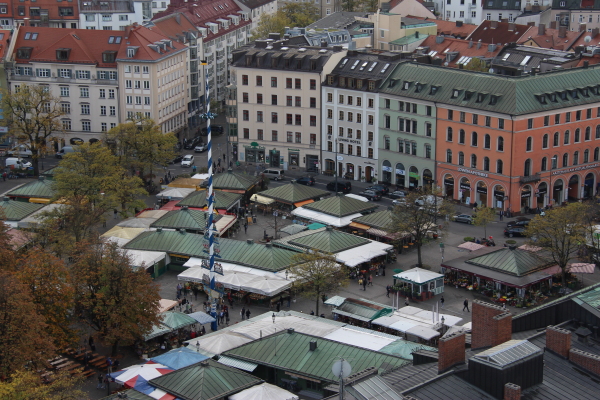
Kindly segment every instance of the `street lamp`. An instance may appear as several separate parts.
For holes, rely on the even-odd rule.
[[[273,323],[275,323],[276,315],[274,312],[272,315],[272,319]]]

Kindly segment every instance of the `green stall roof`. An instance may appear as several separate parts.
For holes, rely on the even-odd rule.
[[[308,231],[313,233],[295,239],[289,242],[289,244],[310,249],[317,249],[317,250],[329,253],[336,253],[360,246],[370,243],[370,241],[366,239],[327,227],[325,230],[315,231]]]
[[[323,197],[329,196],[331,192],[293,182],[288,184],[273,188],[259,193],[261,195],[283,203],[292,204],[312,199],[317,199]]]
[[[182,209],[174,210],[168,212],[150,225],[152,227],[157,227],[177,229],[181,228],[185,229],[205,231],[208,212],[200,210]],[[222,217],[219,215],[214,215],[213,221],[217,221]]]
[[[214,197],[215,203],[213,208],[229,210],[234,204],[242,199],[242,195],[240,194],[221,191],[214,191]],[[209,206],[206,197],[207,193],[206,190],[200,190],[192,193],[179,202],[176,206],[183,206],[203,208]]]
[[[389,210],[384,210],[369,214],[353,219],[353,222],[355,222],[379,229],[386,229],[389,225],[392,219],[392,212]]]
[[[512,275],[519,276],[524,276],[539,270],[546,268],[551,264],[550,260],[544,258],[530,251],[518,249],[513,250],[506,248],[502,248],[486,254],[466,260],[466,263]]]
[[[38,179],[38,180],[30,182],[11,191],[6,194],[7,196],[14,197],[39,198],[52,198],[55,194],[53,187],[53,182],[49,180],[43,179]]]
[[[7,221],[19,221],[29,215],[45,206],[44,204],[29,203],[20,201],[15,201],[11,200],[6,196],[0,203],[0,208],[2,208],[3,215]]]
[[[303,206],[304,208],[339,217],[343,217],[349,215],[359,213],[363,213],[375,210],[378,206],[371,202],[366,202],[352,198],[338,195],[327,199],[325,199],[309,204]]]

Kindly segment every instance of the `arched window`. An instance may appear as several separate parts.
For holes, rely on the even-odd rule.
[[[464,166],[464,154],[463,152],[459,152],[458,160],[458,164],[462,166]]]
[[[503,151],[504,149],[504,141],[502,136],[499,136],[497,140],[497,150],[499,151]]]
[[[448,127],[447,130],[447,141],[452,142],[453,138],[453,129],[450,127]]]
[[[587,141],[591,140],[591,127],[587,126],[589,127],[586,127],[585,134],[585,139],[583,140]]]
[[[586,149],[584,152],[583,164],[584,163],[588,163],[589,161],[589,149]]]
[[[541,171],[546,171],[547,169],[547,157],[543,157],[541,163]]]
[[[578,165],[579,163],[579,152],[577,151],[575,151],[573,157],[573,165]]]
[[[484,148],[486,149],[490,149],[491,143],[491,138],[489,134],[486,134],[484,137]]]
[[[501,174],[503,173],[503,164],[502,160],[497,160],[496,171],[496,173]]]
[[[490,167],[490,161],[488,157],[484,157],[483,162],[483,170],[485,171],[489,171]]]
[[[600,148],[596,147],[594,150],[594,161],[598,161],[600,157]]]
[[[551,169],[557,169],[558,161],[559,158],[558,155],[555,155],[551,160]]]
[[[600,125],[597,125],[596,128],[595,139],[600,139]]]
[[[532,137],[528,137],[526,141],[526,151],[532,151],[533,144],[533,140]]]
[[[563,161],[562,163],[563,167],[567,167],[568,165],[568,155],[566,152],[563,156]]]
[[[580,130],[578,127],[575,131],[574,136],[574,143],[579,143],[580,141]]]
[[[446,155],[446,162],[451,164],[452,162],[452,152],[451,150],[447,150]]]
[[[530,176],[531,174],[531,159],[527,159],[525,162],[524,167],[524,176]]]
[[[471,157],[471,168],[477,168],[477,156],[474,154],[472,154]]]
[[[464,144],[465,142],[465,132],[462,128],[459,132],[459,144]]]
[[[473,146],[477,146],[478,144],[478,136],[477,132],[472,132],[471,139],[471,145]]]
[[[559,146],[559,133],[557,132],[554,133],[553,142],[553,146],[555,147]]]
[[[543,142],[542,147],[545,148],[543,149],[548,148],[549,140],[549,135],[547,134],[546,133],[543,137]]]
[[[567,129],[564,133],[564,145],[568,145],[570,142],[570,131],[568,130]]]

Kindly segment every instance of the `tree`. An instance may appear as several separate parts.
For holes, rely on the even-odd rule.
[[[47,326],[45,319],[38,311],[38,305],[32,302],[28,287],[22,283],[11,272],[0,271],[0,381],[4,380],[12,373],[20,369],[29,362],[36,370],[44,366],[47,360],[55,354],[55,348],[51,340],[47,339],[42,333],[46,330]]]
[[[21,370],[11,375],[9,379],[4,381],[0,380],[0,398],[7,400],[79,400],[88,398],[87,394],[79,388],[83,380],[82,375],[73,375],[67,371],[59,371],[54,375],[52,382],[45,382],[40,379],[39,373],[29,370]]]
[[[478,226],[484,226],[484,235],[487,239],[487,225],[492,222],[496,219],[496,212],[494,208],[491,208],[483,206],[479,207],[474,215],[474,224]]]
[[[285,34],[285,27],[290,27],[289,21],[283,12],[278,11],[274,13],[261,16],[259,23],[256,27],[251,33],[253,39],[258,39],[267,38],[270,33],[276,33]]]
[[[405,198],[406,202],[405,205],[397,205],[392,211],[391,216],[391,220],[387,228],[388,232],[396,234],[400,239],[405,238],[407,234],[412,236],[417,249],[418,260],[417,263],[418,268],[423,266],[422,259],[421,248],[428,236],[429,231],[438,229],[437,223],[438,217],[451,214],[452,208],[449,202],[444,201],[439,195],[441,191],[426,186],[422,190],[412,191]]]
[[[313,3],[287,3],[276,12],[271,14],[263,15],[254,31],[251,32],[254,39],[267,38],[270,33],[276,33],[285,34],[285,27],[304,27],[309,25],[316,21],[320,18],[320,9]]]
[[[294,256],[294,260],[296,264],[288,268],[290,275],[296,278],[295,284],[299,285],[300,295],[308,299],[315,301],[316,315],[319,315],[319,302],[322,295],[337,292],[340,288],[348,285],[348,277],[342,266],[337,263],[333,255],[311,250],[310,252],[300,253]]]
[[[150,181],[155,177],[154,170],[156,166],[166,166],[168,161],[175,156],[174,149],[178,140],[172,132],[164,134],[159,126],[151,119],[138,114],[127,122],[120,124],[105,134],[105,142],[110,146],[118,160],[119,164],[127,171],[131,171],[131,175],[135,175],[139,170],[139,176],[146,181]]]
[[[141,208],[145,205],[138,197],[147,193],[142,187],[142,182],[137,176],[129,177],[119,163],[116,156],[112,155],[109,149],[97,143],[80,145],[77,151],[69,154],[59,163],[54,176],[55,201],[61,199],[66,205],[44,214],[47,218],[55,218],[61,221],[62,229],[70,234],[76,243],[81,241],[90,235],[92,227],[96,226],[104,221],[107,213],[119,208],[125,217],[130,211],[136,208]]]
[[[560,267],[562,275],[562,283],[566,287],[566,276],[569,260],[575,256],[581,245],[585,243],[586,238],[583,217],[586,213],[587,204],[579,203],[571,203],[564,207],[558,207],[547,211],[544,217],[537,216],[529,222],[525,232],[526,236],[530,238],[529,245],[540,247],[546,251],[554,262]]]
[[[352,12],[356,11],[357,5],[357,1],[355,0],[342,0],[341,2],[342,10],[346,12]]]
[[[72,268],[73,280],[76,284],[76,313],[83,323],[99,333],[107,345],[112,346],[112,356],[116,355],[120,344],[131,344],[145,334],[151,331],[152,327],[160,322],[159,313],[159,288],[143,268],[133,269],[129,256],[114,243],[93,242],[89,243],[80,243],[74,259],[74,264]]]
[[[465,70],[475,71],[482,72],[488,72],[489,70],[489,66],[488,68],[487,63],[483,60],[479,58],[472,58],[470,62],[466,65],[464,67]]]
[[[9,132],[16,137],[18,142],[22,143],[32,151],[32,162],[35,176],[39,175],[39,159],[45,151],[46,141],[58,132],[62,132],[62,126],[59,118],[64,115],[60,103],[60,98],[54,97],[50,92],[47,85],[30,85],[22,84],[19,89],[11,92],[2,89],[2,103],[4,110],[4,117],[9,127]]]
[[[595,263],[599,252],[600,254],[600,231],[598,228],[597,216],[600,215],[600,204],[595,201],[593,201],[585,204],[587,205],[585,212],[582,216],[582,224],[586,238],[585,256],[589,263]]]

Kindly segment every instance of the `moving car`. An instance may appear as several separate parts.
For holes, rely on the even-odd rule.
[[[367,198],[372,201],[378,201],[382,198],[380,194],[373,190],[365,190],[361,192],[360,191],[359,195]]]
[[[223,126],[219,125],[212,125],[211,123],[211,134],[222,134],[224,131]],[[208,135],[208,131],[206,127],[205,127],[201,129],[200,135],[202,136],[206,136]]]
[[[387,186],[379,184],[375,184],[377,185],[372,185],[366,188],[366,190],[376,190],[380,192],[384,195],[386,195],[389,193],[389,189]]]
[[[191,167],[194,163],[194,156],[189,154],[184,156],[181,162],[181,167]]]
[[[402,198],[406,197],[406,192],[401,190],[397,190],[399,191],[396,191],[389,193],[389,197],[394,198]]]
[[[183,155],[175,155],[172,159],[167,162],[170,164],[175,164],[181,162],[183,158]]]
[[[284,177],[284,171],[281,169],[267,168],[269,169],[266,169],[262,172],[264,176],[270,179],[277,180],[282,180]]]
[[[511,238],[515,236],[525,236],[525,227],[521,226],[515,226],[511,227],[507,227],[504,231],[504,236],[511,237]]]
[[[352,189],[352,186],[350,182],[344,182],[338,181],[336,187],[336,181],[333,181],[328,183],[326,187],[327,189],[328,190],[337,192],[341,192],[345,194],[350,193]]]
[[[314,177],[309,176],[307,177],[302,177],[297,179],[296,182],[297,183],[302,184],[308,186],[312,186],[315,184],[315,180]]]
[[[207,149],[207,145],[203,143],[199,143],[194,149],[195,154],[196,153],[200,153],[206,151]]]
[[[469,224],[473,224],[474,221],[472,216],[467,214],[459,214],[454,217],[454,221],[457,222],[461,222]]]
[[[184,145],[184,149],[194,149],[196,145],[197,145],[202,142],[202,138],[199,136],[197,136],[193,138],[186,141],[185,141]]]
[[[18,158],[14,158],[10,157],[11,158],[6,158],[6,167],[12,169],[26,169],[31,167],[32,166],[31,162],[28,162],[24,160]]]
[[[508,222],[507,224],[507,228],[512,227],[520,226],[524,227],[528,225],[531,220],[531,219],[524,217],[519,217],[514,221]]]

